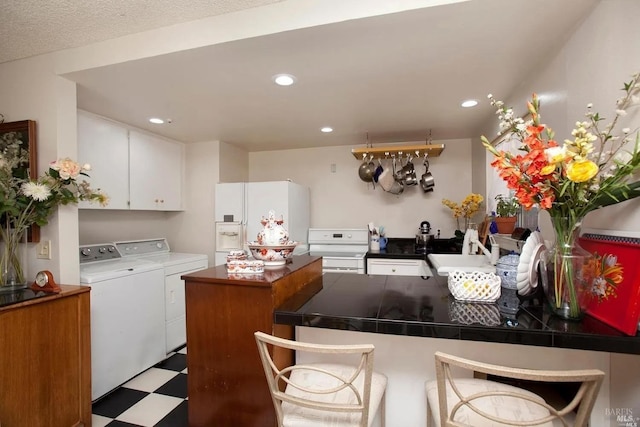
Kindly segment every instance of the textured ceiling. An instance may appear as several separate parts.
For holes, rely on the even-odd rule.
[[[364,144],[369,134],[372,143],[396,141],[425,140],[430,133],[435,140],[479,137],[479,129],[495,118],[485,96],[490,92],[502,99],[510,94],[533,72],[542,68],[595,6],[599,0],[536,0],[535,19],[531,18],[532,0],[474,0],[445,6],[430,7],[272,34],[85,70],[64,76],[77,83],[79,108],[180,141],[189,142],[221,140],[252,151]],[[0,58],[5,60],[119,36],[171,24],[267,4],[274,0],[187,1],[183,0],[127,1],[93,1],[89,7],[84,0],[49,2],[41,0],[14,1],[0,9],[5,24],[0,27]],[[283,71],[297,75],[298,84],[284,89],[271,83],[272,76]],[[470,110],[459,107],[464,98],[477,98],[481,105]],[[171,119],[171,123],[159,126],[148,123],[149,116]],[[332,126],[335,130],[330,135],[319,132],[321,126]]]
[[[278,2],[283,0],[90,0],[8,0],[0,3],[0,63],[63,49],[70,48],[153,29]]]

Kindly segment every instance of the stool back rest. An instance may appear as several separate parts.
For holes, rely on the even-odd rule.
[[[446,354],[441,352],[435,352],[436,374],[440,415],[440,426],[445,427],[464,427],[464,425],[454,421],[456,411],[465,406],[482,417],[508,425],[519,426],[527,426],[547,424],[557,419],[565,426],[571,425],[564,418],[578,407],[573,427],[587,427],[592,410],[605,374],[601,371],[596,369],[578,370],[538,370],[508,367],[484,363]],[[452,366],[483,374],[506,378],[549,383],[580,383],[580,386],[573,398],[565,407],[557,409],[545,402],[532,398],[529,394],[506,391],[487,391],[468,395],[464,395],[455,384],[455,380],[450,373]],[[548,409],[549,415],[534,421],[519,421],[507,420],[487,413],[474,404],[474,400],[485,398],[492,396],[508,396],[534,403]],[[449,384],[459,400],[449,414],[447,398],[447,384]]]
[[[360,426],[364,427],[368,425],[373,365],[374,346],[369,344],[359,345],[331,345],[307,343],[289,340],[269,335],[259,331],[254,334],[277,416],[278,426],[282,426],[283,418],[282,403],[286,402],[295,405],[323,411],[360,413]],[[358,363],[351,366],[317,364],[296,364],[279,368],[272,358],[273,350],[269,352],[269,346],[278,347],[299,352],[351,355],[359,356]],[[321,386],[310,387],[308,383],[296,382],[297,379],[306,378],[308,374],[320,377],[322,383],[329,384],[326,388]],[[350,395],[347,402],[337,401],[329,402],[326,395],[338,395],[343,399],[346,394]],[[335,366],[342,369],[327,369],[326,366]],[[285,385],[287,389],[283,391],[281,385]]]

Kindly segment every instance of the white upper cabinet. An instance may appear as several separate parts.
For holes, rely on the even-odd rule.
[[[182,165],[184,157],[184,152],[182,144],[151,135],[131,130],[129,134],[130,180],[130,208],[141,210],[182,210],[181,190],[182,184]]]
[[[158,210],[167,211],[183,210],[182,189],[184,162],[184,144],[128,128],[124,124],[120,124],[92,114],[78,110],[78,144],[79,162],[90,163],[92,167],[89,181],[93,188],[99,188],[109,196],[109,203],[104,209]],[[78,207],[92,209],[101,208],[99,204],[83,202]]]
[[[78,162],[90,164],[92,168],[88,173],[89,177],[88,181],[93,189],[99,189],[108,195],[109,201],[107,206],[103,207],[98,203],[80,202],[79,208],[98,209],[129,209],[129,193],[128,130],[118,124],[90,114],[83,111],[78,111]]]

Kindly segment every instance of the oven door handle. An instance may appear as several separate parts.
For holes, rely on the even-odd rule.
[[[347,273],[358,274],[358,269],[348,268],[323,268],[322,272],[325,273]]]

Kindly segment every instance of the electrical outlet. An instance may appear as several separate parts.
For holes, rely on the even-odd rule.
[[[36,245],[37,254],[37,258],[40,259],[51,259],[51,241],[49,240],[43,240]]]

